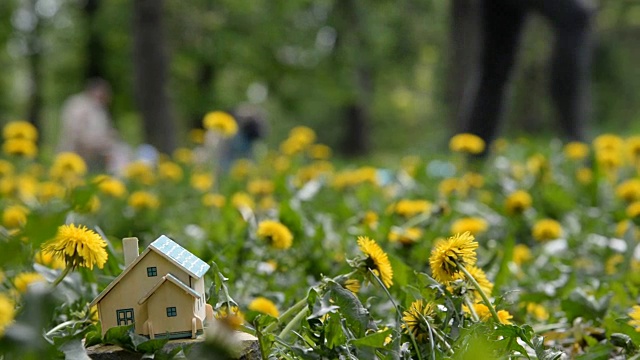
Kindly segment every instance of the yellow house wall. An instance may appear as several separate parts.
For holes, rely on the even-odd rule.
[[[206,317],[206,307],[205,309],[206,304],[204,294],[205,296],[205,289],[204,276],[197,280],[192,279],[192,281],[195,281],[193,288],[195,291],[202,295],[199,300],[195,299],[194,311],[195,315],[202,321],[204,321]]]
[[[196,299],[173,284],[165,282],[146,302],[149,313],[149,319],[152,323],[154,332],[156,336],[161,336],[168,332],[170,333],[191,331],[192,327],[192,320],[194,317],[194,303]],[[177,313],[176,317],[167,317],[167,307],[176,307]]]
[[[180,268],[152,250],[147,253],[144,258],[131,269],[101,300],[98,305],[102,327],[103,336],[109,328],[117,326],[116,310],[130,308],[134,308],[135,333],[147,335],[148,331],[143,326],[148,317],[146,307],[138,305],[138,301],[151,290],[151,288],[167,274],[170,273],[188,285],[191,277]],[[153,267],[154,265],[157,269],[157,276],[153,277],[147,277],[147,267]]]

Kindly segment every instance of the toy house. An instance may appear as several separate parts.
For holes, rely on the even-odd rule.
[[[211,316],[212,310],[205,300],[205,292],[204,275],[211,267],[200,259],[166,236],[162,235],[150,244],[145,251],[139,254],[138,238],[124,238],[123,243],[125,269],[92,301],[91,306],[97,305],[103,336],[110,327],[134,324],[135,333],[153,338],[160,337],[178,338],[195,337],[203,332],[205,319]]]

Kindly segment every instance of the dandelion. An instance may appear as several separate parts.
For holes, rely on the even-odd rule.
[[[215,193],[207,193],[202,196],[202,204],[206,207],[210,207],[221,208],[225,205],[226,201],[226,199],[223,195]]]
[[[146,162],[138,160],[131,163],[125,168],[124,172],[126,178],[131,179],[140,183],[144,185],[152,185],[156,180],[154,169],[151,165]]]
[[[429,325],[433,320],[435,316],[436,305],[430,302],[426,302],[421,299],[413,302],[410,306],[408,310],[404,311],[402,319],[403,321],[402,327],[405,333],[412,333],[416,341],[422,343],[427,342],[430,336],[430,327]]]
[[[107,260],[108,255],[105,249],[106,245],[105,241],[98,234],[82,225],[78,226],[71,224],[60,226],[54,239],[43,246],[43,252],[52,254],[56,257],[64,260],[67,267],[65,270],[69,269],[73,269],[79,266],[93,269],[94,264],[102,269]]]
[[[242,192],[237,192],[232,195],[231,202],[234,207],[238,209],[246,208],[253,209],[255,208],[255,203],[251,196],[249,194]]]
[[[35,272],[24,272],[15,276],[13,280],[13,284],[18,292],[25,293],[30,285],[34,283],[41,282],[45,281],[44,277],[40,274]]]
[[[422,229],[415,227],[405,229],[393,227],[390,231],[388,237],[389,241],[395,243],[399,242],[403,245],[411,245],[417,242],[421,238],[423,233]]]
[[[490,309],[485,304],[477,303],[473,305],[475,312],[478,316],[480,320],[484,321],[488,321],[492,318],[492,314]],[[500,310],[496,312],[500,323],[507,325],[512,324],[510,320],[514,317],[507,311],[505,310]]]
[[[527,313],[534,317],[536,319],[540,321],[544,321],[548,319],[549,317],[549,313],[545,308],[545,307],[539,304],[533,303],[527,303],[526,305],[526,309]]]
[[[361,286],[360,282],[356,279],[348,279],[344,281],[343,287],[348,290],[355,294],[357,294],[360,290]]]
[[[258,297],[252,300],[248,306],[248,309],[254,311],[270,315],[276,318],[279,316],[279,312],[275,304],[270,300],[264,297]]]
[[[465,267],[480,287],[480,290],[484,292],[487,296],[491,295],[494,285],[487,277],[485,272],[480,268],[474,265],[469,265]],[[482,300],[478,290],[474,289],[473,291],[477,300]],[[464,280],[465,278],[464,274],[459,273],[454,276],[456,279],[460,279]]]
[[[50,169],[50,176],[57,180],[68,180],[84,176],[87,171],[87,166],[84,160],[78,154],[71,152],[62,152],[57,155]]]
[[[387,255],[375,241],[365,236],[358,236],[357,242],[360,249],[366,256],[365,264],[366,268],[372,271],[374,275],[381,280],[385,287],[389,288],[393,283],[393,270]]]
[[[481,218],[475,217],[465,217],[467,218],[462,218],[454,222],[451,226],[451,233],[462,233],[469,232],[470,234],[475,236],[484,232],[488,230],[488,225],[487,221]]]
[[[454,192],[462,196],[466,195],[468,191],[468,185],[467,183],[456,178],[448,178],[441,181],[438,186],[438,191],[442,196],[447,197],[453,194]]]
[[[23,227],[26,224],[29,211],[26,207],[19,205],[12,205],[14,206],[9,206],[3,211],[2,216],[2,225],[9,229],[15,229]]]
[[[404,199],[399,201],[395,206],[395,211],[398,215],[409,218],[418,214],[427,212],[431,209],[432,205],[429,201],[423,200],[412,200]]]
[[[120,198],[125,195],[127,190],[125,184],[121,181],[117,179],[110,177],[106,176],[94,181],[97,182],[99,191],[108,196],[116,198]]]
[[[200,172],[192,174],[190,182],[191,186],[195,189],[203,192],[207,191],[212,187],[214,183],[214,179],[212,174],[203,172]]]
[[[234,330],[239,330],[244,322],[244,314],[240,311],[236,305],[229,306],[229,303],[224,303],[214,314],[215,318],[228,328]]]
[[[15,316],[15,307],[13,303],[8,296],[0,292],[0,338],[3,336],[6,329],[13,321]]]
[[[13,121],[6,124],[3,129],[3,138],[7,140],[10,139],[22,139],[34,142],[38,139],[38,132],[36,127],[30,123],[26,121]]]
[[[551,219],[542,219],[535,223],[532,230],[532,234],[535,239],[539,241],[546,241],[556,239],[560,237],[562,233],[562,228],[559,222],[555,220]]]
[[[19,156],[29,158],[34,158],[37,154],[37,145],[33,141],[19,138],[9,139],[4,142],[2,147],[4,153],[8,155]]]
[[[606,260],[605,265],[605,273],[608,275],[612,275],[616,273],[617,271],[617,266],[622,263],[624,262],[624,256],[621,254],[614,254]]]
[[[454,152],[473,154],[479,154],[483,152],[485,148],[485,144],[484,140],[476,135],[468,133],[462,133],[454,136],[450,139],[449,146],[450,150]]]
[[[640,201],[635,201],[629,205],[626,209],[626,213],[629,218],[635,218],[639,216],[640,216]]]
[[[64,269],[66,265],[63,259],[56,257],[51,253],[45,253],[39,250],[36,254],[34,259],[36,263],[46,266],[53,269]]]
[[[311,146],[310,147],[308,151],[310,157],[317,160],[325,160],[330,158],[332,152],[330,147],[326,145],[322,144],[315,144]]]
[[[565,157],[571,160],[577,161],[586,158],[589,152],[589,147],[586,143],[578,142],[573,141],[575,142],[570,142],[564,146],[563,152]]]
[[[640,332],[640,305],[634,305],[632,308],[631,312],[629,313],[629,317],[632,319],[628,321],[628,324],[635,328],[636,332]]]
[[[194,159],[194,156],[193,151],[187,148],[177,148],[173,153],[173,158],[178,162],[184,164],[189,164],[193,163]]]
[[[277,221],[269,220],[261,221],[258,226],[257,235],[259,238],[267,240],[270,245],[277,249],[287,249],[291,247],[293,239],[293,235],[287,227],[281,223]]]
[[[251,194],[256,195],[260,195],[264,196],[272,194],[275,190],[275,186],[273,182],[269,180],[261,179],[257,179],[249,182],[247,186],[247,191]]]
[[[581,184],[586,185],[591,183],[593,179],[593,171],[589,168],[584,167],[577,170],[576,171],[576,175],[575,173],[576,178]]]
[[[509,214],[520,214],[532,206],[532,198],[527,191],[519,190],[514,192],[508,196],[505,202],[505,208]]]
[[[630,179],[623,182],[619,184],[616,188],[615,193],[616,191],[616,196],[623,200],[627,202],[631,202],[640,200],[640,179],[634,178],[635,179]]]
[[[377,229],[379,218],[378,214],[372,211],[367,211],[363,216],[361,220],[361,223],[366,226],[373,230]]]
[[[136,210],[152,209],[156,209],[159,205],[159,201],[156,195],[149,192],[143,191],[136,191],[129,196],[128,202],[129,206]]]
[[[38,184],[37,195],[38,198],[41,202],[46,203],[54,199],[63,199],[66,193],[65,187],[56,182],[50,181],[46,181]]]
[[[478,244],[473,236],[469,231],[461,234],[459,233],[445,240],[440,240],[435,244],[430,256],[429,261],[434,279],[441,283],[445,284],[454,279],[454,277],[459,271],[457,263],[463,266],[475,265],[476,259],[476,251]]]
[[[158,165],[158,174],[161,179],[171,181],[175,183],[179,182],[183,177],[183,170],[179,165],[174,162],[168,161],[164,161]]]
[[[205,129],[214,131],[220,133],[224,137],[231,137],[235,135],[238,130],[238,126],[233,116],[225,112],[221,111],[214,111],[206,114],[203,120],[203,125]]]
[[[532,259],[532,255],[530,249],[526,245],[522,244],[518,244],[514,246],[513,252],[513,256],[512,260],[515,264],[519,266],[526,262],[530,261]]]

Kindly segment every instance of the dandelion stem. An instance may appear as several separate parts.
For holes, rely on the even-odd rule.
[[[488,297],[484,292],[476,280],[468,271],[459,261],[455,260],[457,266],[465,275],[470,282],[471,282],[475,289],[480,295],[482,297],[483,301],[488,308],[493,318],[496,323],[500,324],[501,322],[497,313],[495,309],[491,303]]]
[[[70,266],[66,266],[65,268],[60,274],[52,284],[52,287],[56,287],[68,274],[72,269],[72,267]]]
[[[308,309],[305,307],[289,322],[278,336],[279,337],[284,339],[286,335],[290,332],[293,327],[297,324],[307,315]]]
[[[465,296],[464,298],[465,302],[474,321],[479,321],[479,317],[476,312],[469,298]]]
[[[301,300],[295,304],[281,315],[280,316],[277,321],[270,324],[265,328],[264,327],[263,333],[267,333],[273,331],[277,325],[281,323],[288,318],[293,314],[300,311],[306,306],[307,302],[307,295]]]
[[[368,269],[371,276],[376,279],[376,281],[383,290],[393,305],[396,312],[398,316],[398,323],[404,323],[403,317],[401,312],[398,306],[395,302],[388,290],[380,278],[370,269]],[[416,351],[416,354],[419,360],[422,360],[421,353],[418,347],[413,333],[410,330],[408,333],[410,337],[413,346]],[[432,358],[435,359],[435,352],[433,346],[433,339],[431,336],[431,330],[430,332],[431,346]]]

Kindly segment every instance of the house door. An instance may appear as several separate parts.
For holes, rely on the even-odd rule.
[[[130,309],[122,309],[116,310],[117,322],[117,326],[129,325],[134,323],[134,312],[133,308],[128,308]]]

